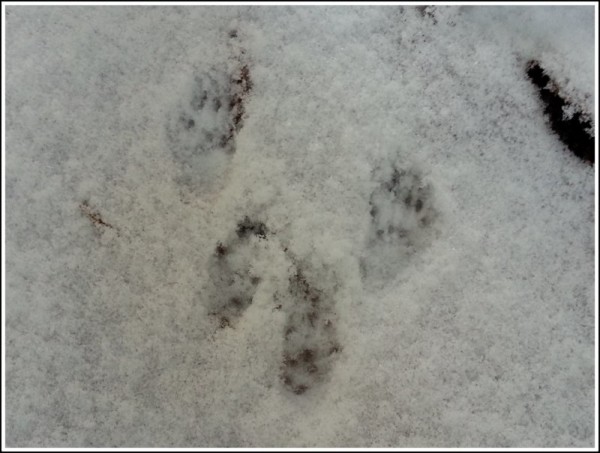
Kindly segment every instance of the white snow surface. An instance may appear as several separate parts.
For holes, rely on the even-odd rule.
[[[536,90],[524,74],[527,61],[535,58],[594,117],[594,6],[481,7],[321,6],[6,6],[6,446],[20,447],[592,447],[594,439],[594,167],[577,159],[551,131]],[[232,118],[223,113],[242,68],[248,69],[252,87],[244,97],[243,124],[224,148],[218,142],[232,130]],[[266,228],[266,234],[237,234],[245,218]],[[313,370],[284,359],[308,350]],[[215,249],[220,242],[228,250],[221,258]]]

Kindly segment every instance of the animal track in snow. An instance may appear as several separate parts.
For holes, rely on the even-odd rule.
[[[260,247],[260,241],[273,241],[276,246],[289,260],[291,271],[287,287],[282,294],[273,294],[274,301],[281,302],[275,308],[284,312],[286,317],[283,328],[283,349],[279,376],[285,388],[296,394],[302,394],[325,378],[331,368],[336,355],[342,349],[337,340],[336,329],[337,318],[334,309],[334,295],[320,288],[307,276],[287,248],[282,248],[274,233],[270,232],[265,223],[246,217],[238,222],[228,241],[217,243],[208,264],[210,280],[210,288],[207,293],[208,313],[215,318],[220,328],[234,327],[251,304],[260,281],[270,276],[253,274],[253,263],[262,259],[258,254],[265,250]]]
[[[417,11],[418,11],[421,16],[422,17],[426,19],[430,19],[433,24],[435,25],[438,23],[436,15],[437,11],[436,7],[432,5],[424,5],[422,6],[416,6]]]
[[[361,264],[363,275],[369,274],[369,270],[377,268],[380,274],[386,277],[391,277],[406,264],[411,255],[431,241],[433,232],[432,224],[437,217],[437,213],[432,204],[432,186],[423,180],[421,172],[415,168],[406,169],[393,166],[386,170],[379,170],[375,172],[375,176],[381,182],[371,195],[369,203],[370,207],[371,225],[367,242],[367,249]]]
[[[334,310],[334,300],[332,296],[314,286],[307,278],[301,269],[296,267],[295,273],[289,278],[289,299],[286,307],[287,317],[284,329],[283,357],[280,377],[285,387],[297,394],[302,394],[319,382],[324,378],[331,368],[335,357],[341,348],[337,340],[335,324],[337,320]]]
[[[246,217],[238,225],[235,236],[225,243],[219,242],[216,246],[214,252],[209,261],[208,266],[211,283],[208,301],[209,314],[217,317],[220,328],[231,327],[236,321],[251,304],[257,287],[261,280],[259,276],[252,273],[252,255],[258,251],[251,249],[255,246],[250,239],[252,235],[264,240],[267,233],[265,225],[261,222],[253,221]]]
[[[194,75],[186,93],[167,121],[166,134],[169,149],[179,169],[178,182],[188,187],[193,191],[207,192],[220,188],[219,183],[228,169],[232,156],[236,150],[236,136],[243,126],[245,110],[245,102],[252,88],[249,65],[239,63],[233,73],[214,67],[208,71],[200,72]]]

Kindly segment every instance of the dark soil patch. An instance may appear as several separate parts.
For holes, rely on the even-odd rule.
[[[551,128],[559,137],[562,142],[579,158],[593,165],[595,161],[594,150],[594,138],[590,132],[592,125],[589,116],[572,104],[569,100],[562,97],[558,85],[549,76],[538,61],[532,60],[527,65],[527,75],[533,84],[538,88],[540,97],[545,106],[544,113],[548,116]],[[569,119],[565,117],[564,112],[566,108],[575,112]]]

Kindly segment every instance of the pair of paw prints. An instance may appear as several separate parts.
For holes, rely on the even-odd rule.
[[[209,315],[213,317],[219,328],[234,328],[252,303],[259,284],[264,276],[254,274],[252,264],[255,253],[261,253],[260,241],[275,242],[276,246],[288,257],[292,264],[293,271],[284,294],[272,295],[277,304],[274,308],[285,313],[286,318],[283,330],[283,346],[279,377],[284,387],[295,394],[302,394],[326,378],[341,347],[338,342],[335,327],[337,319],[334,309],[334,297],[311,282],[291,254],[281,247],[276,237],[263,222],[244,217],[238,224],[230,239],[224,242],[218,242],[208,264],[212,290],[208,293]]]

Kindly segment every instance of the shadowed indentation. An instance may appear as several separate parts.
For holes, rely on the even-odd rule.
[[[526,71],[527,75],[531,81],[538,89],[540,97],[545,106],[543,111],[548,117],[551,129],[555,132],[563,143],[579,158],[591,164],[595,162],[594,149],[594,139],[592,131],[592,123],[588,115],[574,105],[567,99],[563,98],[560,93],[560,89],[556,82],[551,79],[538,61],[533,60],[528,63]],[[567,111],[572,112],[567,115]]]

